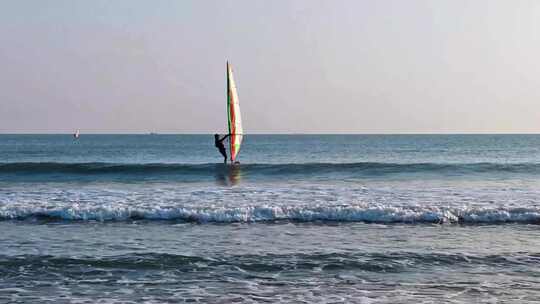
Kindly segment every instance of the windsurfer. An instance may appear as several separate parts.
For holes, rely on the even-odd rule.
[[[223,155],[224,159],[224,163],[227,163],[227,156],[225,147],[223,143],[224,140],[230,136],[230,134],[226,135],[220,139],[220,138],[219,134],[214,134],[215,140],[215,147],[218,148],[219,152]]]

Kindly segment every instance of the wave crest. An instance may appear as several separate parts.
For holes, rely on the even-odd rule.
[[[181,221],[201,223],[244,223],[286,221],[299,222],[322,222],[326,221],[341,222],[390,223],[455,223],[478,224],[523,223],[540,223],[540,208],[461,208],[439,207],[393,206],[378,205],[374,206],[364,205],[318,206],[256,206],[234,207],[203,207],[199,208],[173,207],[168,208],[160,207],[138,207],[116,206],[82,207],[77,205],[66,207],[39,207],[5,206],[0,208],[0,220],[22,220],[43,218],[55,220],[78,221],[91,221],[166,220]]]
[[[412,174],[416,173],[442,175],[491,174],[496,173],[531,174],[540,175],[540,163],[513,163],[509,164],[493,163],[389,163],[369,162],[347,163],[300,163],[278,164],[244,164],[232,167],[221,164],[183,164],[153,163],[137,164],[92,162],[92,163],[20,162],[16,163],[0,163],[0,176],[48,176],[52,175],[83,176],[95,177],[100,176],[167,177],[190,177],[213,176],[217,174],[225,174],[234,173],[249,176],[306,176],[334,174],[352,177],[372,177],[396,174]]]
[[[102,271],[108,269],[144,269],[148,270],[157,269],[170,269],[187,271],[219,269],[225,266],[230,266],[245,272],[272,272],[305,270],[318,271],[334,271],[355,269],[373,272],[400,272],[428,266],[446,266],[450,267],[463,266],[470,267],[474,265],[496,267],[507,267],[528,265],[536,266],[540,257],[538,253],[525,252],[504,254],[482,255],[431,252],[427,253],[399,251],[397,252],[361,252],[349,253],[318,252],[307,254],[266,254],[262,255],[246,254],[241,254],[230,256],[194,256],[164,253],[134,253],[115,256],[91,257],[70,257],[46,255],[26,255],[12,256],[0,255],[0,269],[18,272],[23,266],[26,271],[34,272],[49,271],[63,271],[67,268],[71,268],[70,275],[79,272],[83,275],[88,274],[86,269],[93,268]]]

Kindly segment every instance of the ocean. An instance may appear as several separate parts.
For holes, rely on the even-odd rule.
[[[540,297],[540,135],[245,135],[238,166],[224,166],[211,135],[83,135],[76,141],[69,135],[5,135],[0,135],[0,303],[390,303],[533,303]]]

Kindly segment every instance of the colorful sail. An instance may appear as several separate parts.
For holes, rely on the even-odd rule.
[[[243,133],[242,124],[237,91],[233,76],[232,69],[227,61],[227,104],[228,122],[230,150],[230,159],[232,163],[234,163],[239,153],[243,137]]]

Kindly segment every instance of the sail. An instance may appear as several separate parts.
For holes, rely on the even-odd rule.
[[[234,163],[239,153],[243,137],[243,131],[242,126],[241,115],[239,105],[237,89],[234,81],[232,69],[227,61],[227,104],[228,122],[230,150],[230,161]]]

